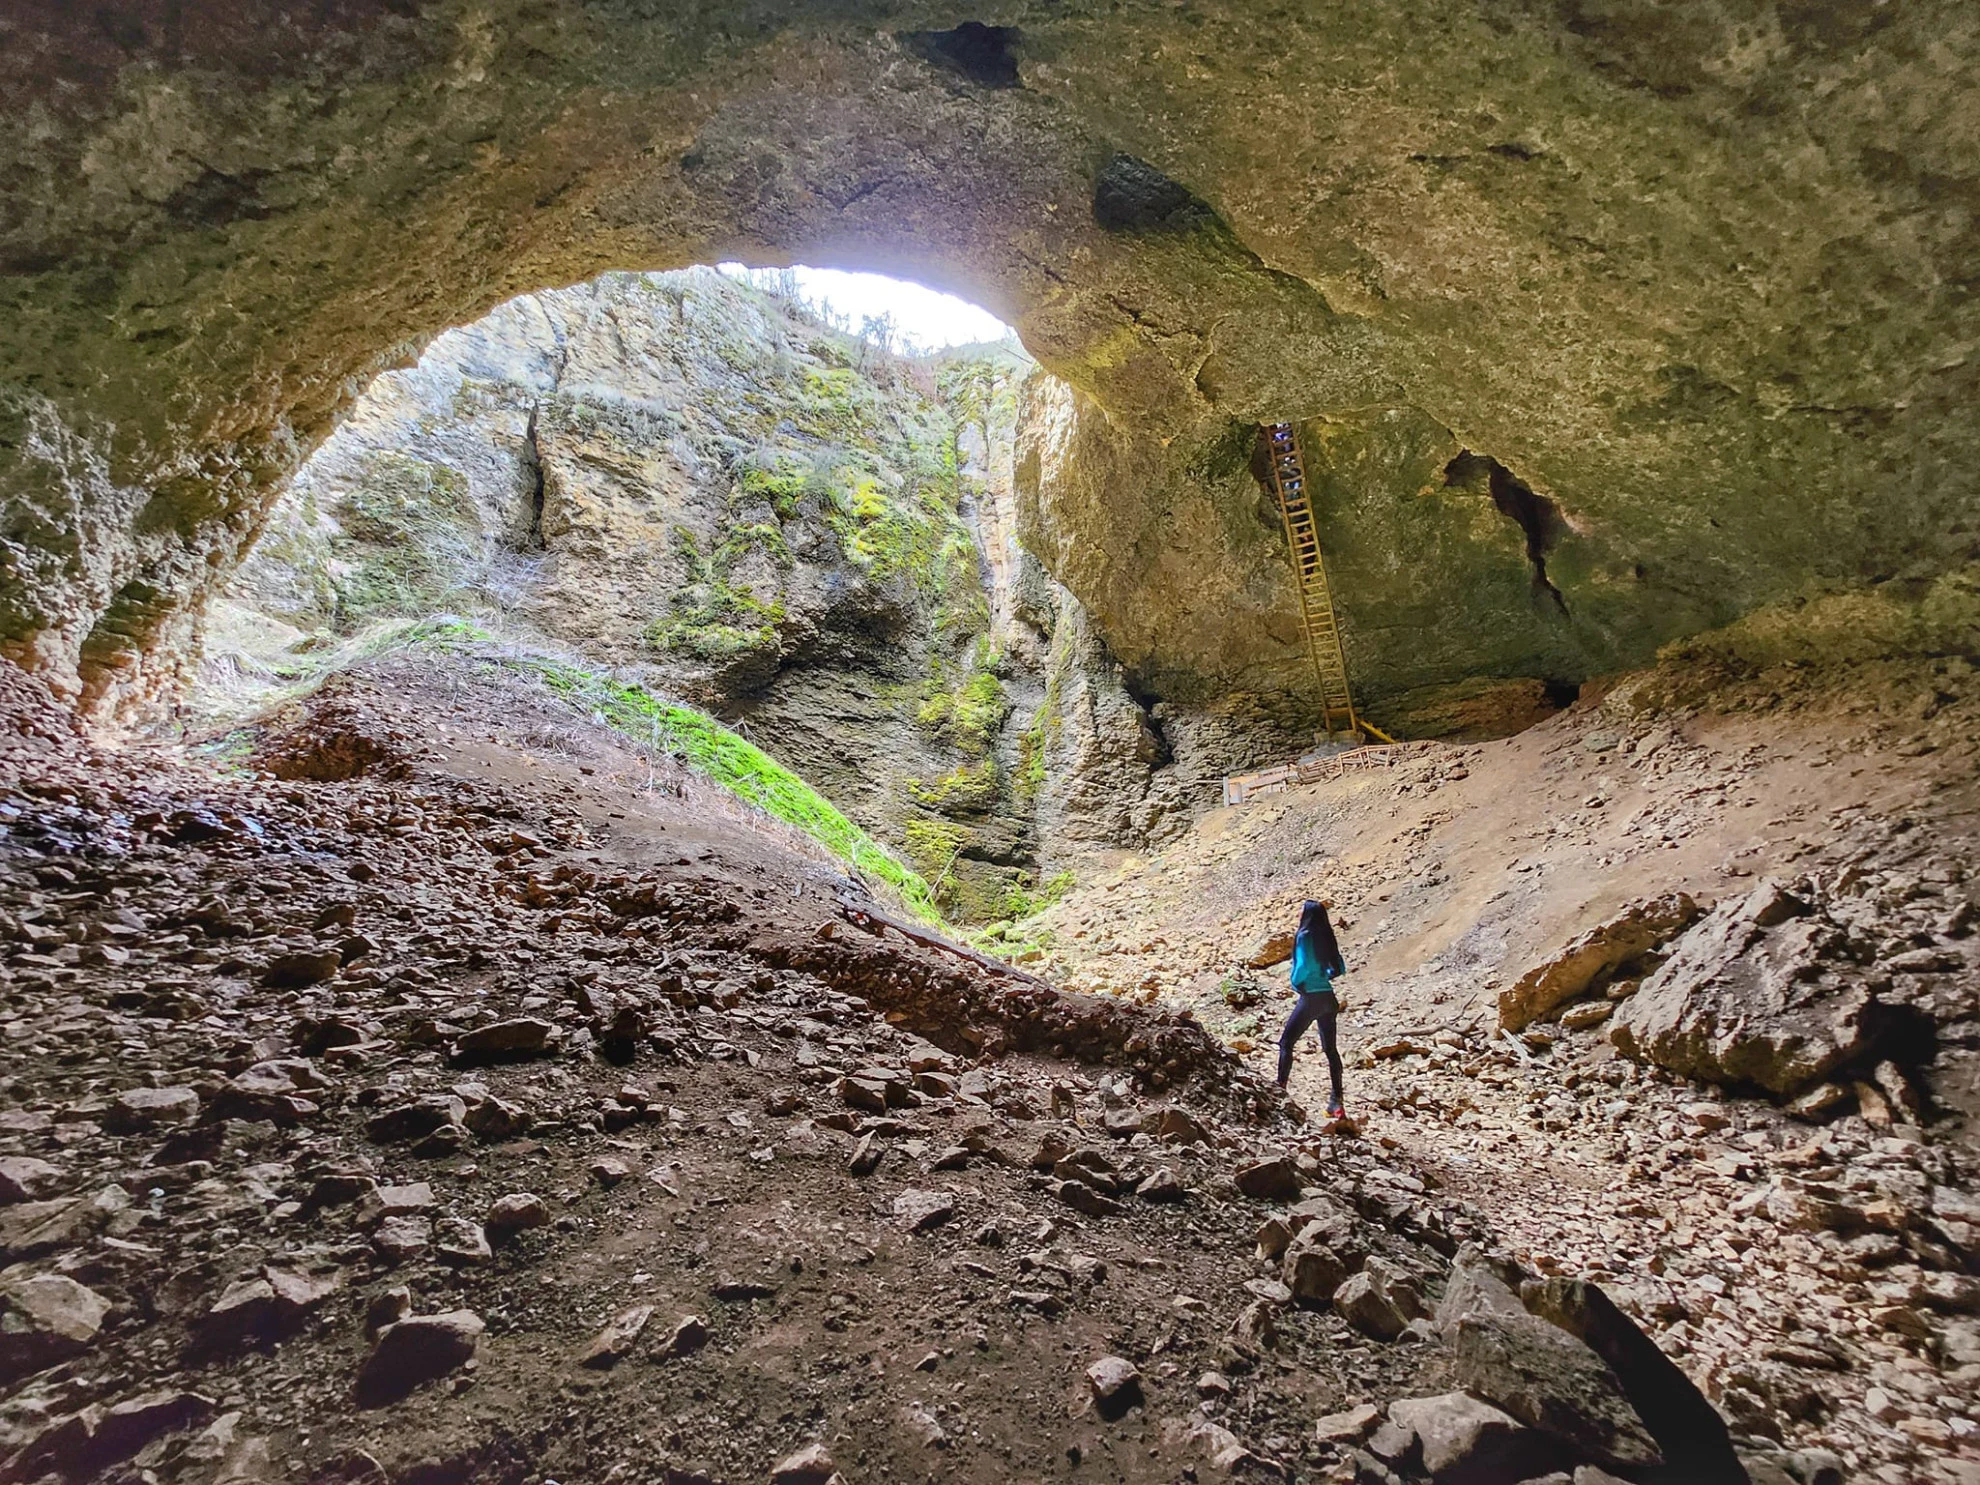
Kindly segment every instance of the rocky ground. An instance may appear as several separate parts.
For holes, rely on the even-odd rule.
[[[1305,895],[1334,897],[1351,974],[1342,984],[1350,1108],[1375,1146],[1493,1216],[1517,1257],[1537,1271],[1593,1274],[1743,1429],[1834,1451],[1854,1475],[1896,1481],[1980,1478],[1980,1225],[1980,940],[1974,939],[1980,690],[1969,667],[1956,662],[1706,679],[1671,668],[1637,677],[1514,739],[1460,747],[1214,813],[1160,857],[1134,857],[1048,915],[1055,947],[1035,965],[1066,983],[1193,1009],[1267,1071],[1282,1013],[1285,939]],[[1318,1106],[1326,1075],[1311,1036],[1295,1069],[1294,1093]]]
[[[98,750],[18,672],[4,672],[5,1111],[0,1113],[1,1478],[148,1481],[742,1480],[1273,1477],[1291,1479],[1739,1479],[1724,1424],[1599,1292],[1510,1262],[1494,1214],[1396,1145],[1309,1126],[1186,1015],[1071,994],[896,923],[834,864],[665,762],[638,755],[511,673],[442,654],[378,659],[254,734],[249,755]],[[1740,1418],[1756,1479],[1831,1479],[1827,1456],[1766,1449],[1779,1422]]]

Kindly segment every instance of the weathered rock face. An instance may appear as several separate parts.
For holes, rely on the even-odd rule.
[[[1593,5],[1144,8],[1011,4],[984,20],[935,5],[765,3],[685,12],[612,2],[553,13],[501,4],[465,13],[362,1],[299,15],[261,3],[183,21],[118,0],[9,19],[19,84],[4,101],[6,316],[0,318],[0,647],[96,704],[157,694],[195,606],[245,548],[285,479],[375,372],[513,294],[623,266],[668,267],[738,255],[909,271],[990,304],[1081,397],[1066,472],[1041,479],[1029,529],[1138,684],[1172,697],[1293,680],[1300,660],[1269,516],[1244,472],[1256,420],[1303,419],[1359,680],[1380,714],[1441,713],[1479,678],[1568,682],[1769,604],[1872,582],[1906,616],[1933,593],[1961,599],[1924,628],[1972,644],[1972,589],[1942,586],[1975,559],[1975,193],[1970,99],[1980,22],[1959,0],[1870,8],[1713,0],[1649,9]]]
[[[580,288],[521,298],[442,340],[411,370],[388,374],[298,476],[227,596],[303,630],[354,632],[375,618],[457,611],[513,616],[608,663],[651,665],[669,685],[724,703],[765,690],[790,665],[890,648],[910,650],[911,669],[936,631],[952,650],[989,631],[990,614],[969,518],[991,496],[982,459],[968,469],[958,450],[956,409],[973,397],[983,421],[1023,365],[1016,354],[945,365],[902,361],[828,328],[797,307],[704,270],[674,275],[612,275]]]
[[[1655,900],[1634,904],[1618,917],[1587,932],[1546,961],[1526,971],[1514,985],[1498,994],[1499,1027],[1514,1032],[1593,989],[1691,924],[1701,914],[1697,904],[1686,893],[1672,893]]]
[[[1413,408],[1384,408],[1368,414],[1307,422],[1301,429],[1352,675],[1373,710],[1418,734],[1515,727],[1553,710],[1549,695],[1656,643],[1651,627],[1618,641],[1613,617],[1574,615],[1549,572],[1574,571],[1557,550],[1583,548],[1556,508],[1490,460],[1475,457]],[[1310,690],[1284,536],[1250,424],[1212,418],[1172,442],[1125,427],[1065,382],[1041,380],[1027,397],[1018,464],[1023,538],[1089,607],[1116,652],[1150,686],[1193,701],[1226,690]],[[1711,622],[1703,613],[1668,611],[1658,619],[1683,633]]]
[[[368,634],[379,622],[458,614],[522,637],[551,639],[662,692],[696,700],[749,732],[941,883],[946,906],[965,918],[995,918],[1036,885],[1035,782],[1019,785],[1020,736],[1044,689],[1037,673],[1060,608],[1077,609],[1011,541],[1014,388],[1030,366],[1013,348],[905,359],[832,328],[794,301],[703,269],[664,275],[609,275],[586,286],[520,298],[436,342],[414,368],[385,375],[293,481],[240,573],[208,610],[207,700],[221,702],[240,669],[290,672],[333,639]],[[1093,838],[1128,841],[1136,822],[1120,821]],[[1104,652],[1079,657],[1104,688]],[[1020,612],[1017,584],[1039,590]]]
[[[1482,1265],[1456,1266],[1436,1316],[1437,1329],[1455,1356],[1455,1374],[1467,1390],[1506,1411],[1521,1422],[1606,1465],[1636,1471],[1661,1463],[1663,1456],[1608,1366],[1588,1345],[1565,1330],[1528,1312],[1510,1289]]]
[[[1754,1085],[1788,1096],[1848,1064],[1868,1062],[1894,1026],[1895,1008],[1886,997],[1891,977],[1875,970],[1876,945],[1853,934],[1806,896],[1770,880],[1744,898],[1724,904],[1679,940],[1671,957],[1615,1017],[1611,1037],[1623,1053],[1707,1081]]]
[[[243,567],[207,609],[202,701],[223,710],[242,674],[292,676],[332,643],[373,634],[380,623],[455,614],[527,639],[550,639],[667,695],[686,696],[738,724],[921,870],[953,916],[978,922],[1025,912],[1045,880],[1097,850],[1136,845],[1183,827],[1223,771],[1302,744],[1296,703],[1275,719],[1251,697],[1197,709],[1139,703],[1079,604],[1016,541],[1014,430],[1026,358],[1002,346],[901,358],[830,327],[794,301],[704,269],[664,275],[608,275],[586,286],[520,298],[437,341],[412,369],[385,374],[292,482]]]

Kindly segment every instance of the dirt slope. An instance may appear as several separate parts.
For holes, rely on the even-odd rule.
[[[1789,1413],[1788,1438],[1827,1444],[1878,1479],[1969,1478],[1936,1470],[1980,1469],[1974,1383],[1980,1379],[1974,1260],[1933,1237],[1930,1190],[1971,1210],[1980,1094],[1980,967],[1969,931],[1980,850],[1979,702],[1970,667],[1952,663],[1684,680],[1673,670],[1641,675],[1529,732],[1215,812],[1161,857],[1133,858],[1050,914],[1057,946],[1044,968],[1067,983],[1195,1009],[1266,1073],[1285,1006],[1284,970],[1245,967],[1266,937],[1291,930],[1304,896],[1333,897],[1352,974],[1342,983],[1350,1107],[1376,1141],[1503,1219],[1517,1254],[1537,1269],[1599,1273],[1732,1416]],[[1906,1073],[1928,1104],[1923,1127],[1870,1103],[1824,1127],[1797,1122],[1749,1089],[1698,1087],[1617,1057],[1602,1023],[1574,1031],[1547,1017],[1516,1045],[1497,1028],[1499,993],[1631,904],[1681,890],[1707,904],[1747,893],[1767,875],[1827,883],[1849,898],[1885,957],[1909,952],[1939,972],[1891,977],[1936,1022],[1936,1044],[1918,1050]],[[1326,1073],[1310,1036],[1295,1070],[1294,1093],[1318,1106]],[[1813,1186],[1856,1213],[1825,1224],[1782,1194]],[[1858,1220],[1879,1199],[1906,1215]]]
[[[1,1479],[227,1482],[703,1481],[1062,1478],[1165,1481],[1190,1470],[1341,1479],[1414,1457],[1415,1434],[1373,1432],[1388,1401],[1451,1392],[1456,1363],[1428,1322],[1464,1243],[1495,1245],[1489,1221],[1383,1153],[1302,1127],[1189,1018],[1052,988],[896,927],[836,867],[667,765],[637,756],[513,674],[435,655],[375,661],[257,734],[248,768],[157,751],[99,752],[10,671],[0,908],[7,971],[0,1120]],[[1534,1458],[1572,1465],[1587,1450],[1523,1427]],[[1362,1308],[1328,1303],[1346,1275]],[[1313,1420],[1370,1403],[1327,1433]]]

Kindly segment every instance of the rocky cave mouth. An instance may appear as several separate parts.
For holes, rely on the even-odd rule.
[[[1171,759],[1149,694],[1130,684],[1080,622],[1076,603],[1017,541],[1015,448],[1027,407],[1062,395],[1006,328],[970,305],[880,277],[732,266],[622,275],[514,301],[437,339],[412,369],[384,374],[294,478],[238,573],[209,607],[196,702],[213,719],[242,719],[317,683],[349,656],[437,635],[537,654],[562,687],[596,697],[638,694],[677,718],[689,706],[707,715],[670,743],[650,718],[648,747],[692,759],[705,728],[727,729],[816,792],[817,806],[784,800],[784,818],[854,855],[891,856],[910,904],[978,932],[1027,916],[1065,888],[1075,864],[1053,824],[1068,750],[1066,712],[1102,686],[1126,728],[1121,785],[1138,798]]]
[[[779,1484],[1097,1476],[1355,1485],[1980,1483],[1980,424],[1970,179],[1980,32],[1961,0],[1885,5],[1052,4],[986,9],[765,0],[742,6],[104,1],[9,11],[0,324],[0,1479],[87,1485]],[[742,269],[729,256],[927,278],[997,311],[982,342],[915,341],[886,307],[826,310],[796,269]],[[1311,1037],[1278,1061],[1293,924],[1313,897],[1336,903],[1347,1119]],[[1314,549],[1259,458],[1265,424],[1296,436],[1337,626],[1314,622]],[[1400,744],[1336,748],[1320,641],[1336,636],[1355,715]]]
[[[964,302],[877,276],[731,266],[620,274],[515,300],[436,339],[412,369],[384,373],[290,483],[239,569],[207,607],[192,715],[235,720],[317,683],[352,656],[435,633],[539,650],[565,689],[583,689],[604,718],[630,688],[660,708],[705,713],[670,745],[648,716],[648,748],[692,758],[710,727],[727,730],[818,798],[780,810],[843,854],[866,852],[918,909],[1022,953],[1028,920],[1111,851],[1154,847],[1188,829],[1226,775],[1305,752],[1314,735],[1308,676],[1296,669],[1275,695],[1168,695],[1161,665],[1125,663],[1077,597],[1039,560],[1038,513],[1079,480],[1080,397],[1030,358],[1009,328]],[[1534,591],[1567,612],[1544,563],[1566,526],[1556,509],[1494,460],[1462,452],[1445,466],[1445,485],[1490,503],[1521,530]],[[1418,717],[1429,733],[1486,735],[1527,725],[1572,700],[1575,682],[1546,676]],[[1323,539],[1348,543],[1343,592],[1353,648],[1356,540],[1354,487],[1323,438],[1315,471]],[[1180,208],[1158,181],[1118,163],[1102,176],[1149,187],[1134,198],[1168,223]],[[1289,571],[1273,514],[1252,541],[1268,574]],[[1202,481],[1232,478],[1221,455],[1197,468]]]
[[[1114,459],[1079,394],[1034,362],[1009,328],[965,302],[875,275],[728,266],[621,274],[517,299],[437,338],[412,369],[384,373],[291,481],[238,570],[207,605],[190,717],[233,722],[295,697],[377,646],[435,639],[525,649],[596,719],[644,730],[649,751],[695,761],[723,733],[764,756],[725,780],[754,803],[770,796],[760,776],[789,770],[796,793],[773,811],[845,856],[871,860],[914,909],[1022,954],[1029,920],[1113,852],[1155,847],[1185,832],[1229,774],[1305,752],[1317,720],[1303,666],[1262,694],[1168,691],[1169,670],[1117,654],[1086,607],[1043,562],[1039,515]],[[1416,718],[1430,735],[1489,735],[1529,724],[1572,700],[1574,682],[1550,677],[1474,694]],[[1447,465],[1446,484],[1488,496],[1523,531],[1537,593],[1561,523],[1557,511],[1494,461],[1463,453]],[[1387,539],[1381,525],[1357,533],[1352,469],[1337,470],[1321,444],[1322,536],[1348,542],[1349,645],[1355,647],[1353,542]],[[1148,171],[1114,162],[1104,173],[1160,229],[1194,207]],[[1290,568],[1274,515],[1260,520],[1251,558],[1282,585]],[[1190,471],[1205,484],[1243,477],[1221,452]],[[1223,440],[1234,452],[1250,434],[1239,424]]]

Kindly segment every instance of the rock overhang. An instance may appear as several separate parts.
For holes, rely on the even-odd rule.
[[[1085,401],[1139,484],[1072,480],[1099,493],[1035,503],[1038,542],[1088,555],[1060,572],[1128,663],[1175,691],[1299,684],[1284,563],[1229,450],[1249,423],[1285,417],[1371,434],[1331,478],[1345,547],[1371,551],[1341,573],[1355,668],[1375,694],[1513,674],[1571,681],[1780,599],[1898,574],[1927,580],[1974,557],[1971,401],[1971,142],[1961,133],[1977,24],[1956,5],[1914,7],[1858,32],[1790,6],[1695,4],[1652,17],[1535,6],[1488,18],[1453,5],[1427,17],[1376,0],[1298,17],[1246,5],[1201,12],[782,4],[660,18],[628,5],[545,10],[354,3],[299,19],[247,11],[165,25],[135,3],[14,27],[39,79],[12,98],[16,215],[0,229],[14,314],[0,341],[5,410],[0,644],[100,704],[150,693],[212,577],[236,560],[282,480],[374,372],[508,295],[622,266],[809,261],[905,273],[986,303]],[[1415,466],[1489,455],[1555,504],[1574,533],[1550,570],[1567,612],[1506,615],[1519,541],[1455,500],[1428,545],[1448,567],[1400,564],[1429,489]],[[1188,571],[1188,605],[1168,604],[1164,574]],[[1427,600],[1484,586],[1484,609]]]

